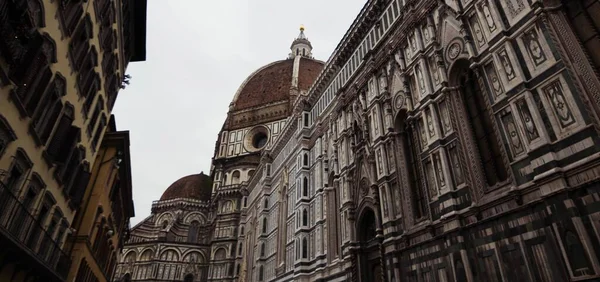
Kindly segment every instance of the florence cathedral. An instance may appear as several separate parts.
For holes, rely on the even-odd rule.
[[[485,281],[522,282],[599,281],[600,272],[600,0],[368,0],[326,63],[312,57],[312,45],[301,28],[287,59],[270,63],[251,73],[235,93],[216,143],[210,172],[186,176],[172,184],[152,206],[152,214],[133,227],[114,276],[114,281],[301,281],[476,282]]]

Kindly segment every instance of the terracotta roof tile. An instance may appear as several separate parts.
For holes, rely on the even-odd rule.
[[[166,189],[160,199],[161,201],[174,199],[181,198],[189,198],[193,199],[206,201],[210,200],[212,189],[212,181],[210,176],[201,173],[184,177],[176,181]]]
[[[277,62],[253,74],[242,87],[235,103],[233,111],[243,110],[259,106],[288,100],[292,84],[293,68],[294,59],[289,59]],[[308,90],[322,69],[323,63],[312,59],[302,58],[300,62],[299,77],[299,86],[300,90]]]

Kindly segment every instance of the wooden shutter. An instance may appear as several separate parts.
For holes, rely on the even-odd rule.
[[[85,193],[89,181],[92,174],[84,170],[84,166],[80,165],[78,169],[77,174],[72,184],[69,195],[71,196],[71,207],[79,207]]]

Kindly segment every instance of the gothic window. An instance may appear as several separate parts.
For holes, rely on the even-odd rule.
[[[308,213],[306,209],[304,209],[302,213],[302,222],[303,226],[308,226]]]
[[[260,257],[264,257],[265,256],[265,252],[266,246],[265,248],[265,243],[261,243],[260,252]]]
[[[268,198],[265,198],[264,203],[264,209],[268,209],[269,203],[269,202]]]
[[[7,120],[0,114],[0,157],[2,156],[5,150],[11,142],[17,139],[15,134],[11,127],[10,126]]]
[[[263,277],[264,275],[263,271],[263,267],[262,265],[260,266],[259,267],[258,281],[263,281]]]
[[[306,51],[303,47],[302,51],[302,55],[305,56],[306,56]]]
[[[491,117],[488,112],[485,102],[483,98],[484,92],[480,90],[478,83],[473,71],[469,70],[466,74],[461,77],[460,85],[468,117],[469,117],[472,133],[481,161],[488,186],[492,186],[507,179],[508,177],[507,171],[503,161],[500,144],[496,141],[498,140],[493,130],[493,126]]]
[[[302,183],[302,196],[308,196],[308,181],[307,177],[304,177]]]
[[[236,275],[239,276],[240,270],[240,266],[238,263],[236,266]]]
[[[193,243],[197,242],[198,241],[199,225],[200,225],[198,221],[192,221],[190,225],[189,231],[188,234],[188,242]]]
[[[241,256],[242,254],[243,246],[241,242],[238,244],[238,256]]]
[[[413,211],[415,218],[421,218],[425,216],[427,203],[423,191],[423,183],[418,168],[420,165],[418,153],[419,148],[417,140],[413,134],[413,128],[405,123],[406,113],[402,112],[396,117],[395,126],[395,130],[399,133],[396,140],[400,148],[399,154],[405,156],[398,159],[399,163],[405,162],[400,167],[404,166],[408,174],[408,185],[411,192]]]
[[[240,235],[244,235],[244,226],[241,226],[240,229]]]
[[[303,158],[303,166],[308,167],[309,165],[309,157],[307,153],[304,153]]]
[[[302,241],[302,258],[304,259],[308,258],[308,243],[306,238],[303,238]]]
[[[263,218],[262,227],[262,233],[267,233],[267,218]]]
[[[376,236],[376,218],[374,213],[371,209],[367,209],[364,213],[360,222],[360,240],[363,242],[368,242],[375,238]]]

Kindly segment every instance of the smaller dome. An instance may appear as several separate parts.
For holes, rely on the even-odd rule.
[[[163,194],[160,199],[161,201],[174,199],[181,198],[186,198],[199,200],[206,201],[210,200],[211,193],[212,189],[212,181],[210,177],[202,172],[199,174],[197,174],[186,176],[176,181],[167,188]]]

